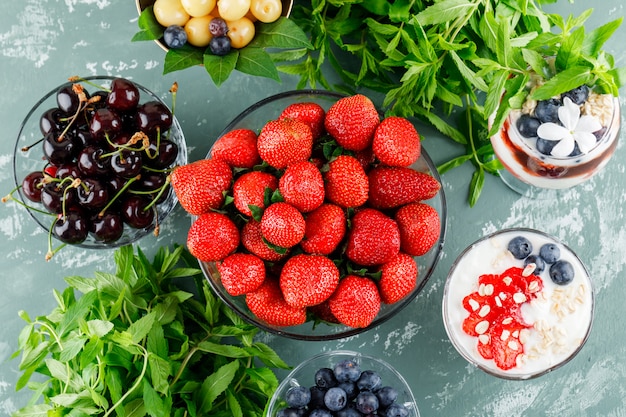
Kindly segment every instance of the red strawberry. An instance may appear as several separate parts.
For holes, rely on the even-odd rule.
[[[284,299],[277,280],[268,278],[257,290],[246,294],[245,300],[250,311],[263,321],[270,325],[277,326],[293,326],[303,324],[306,320],[306,309],[290,306]]]
[[[341,155],[329,163],[328,169],[324,174],[324,178],[326,186],[326,198],[331,202],[345,208],[362,206],[367,200],[369,187],[367,176],[361,165],[357,159],[351,156],[345,155]]]
[[[293,206],[284,202],[276,202],[267,207],[263,213],[260,226],[263,237],[272,244],[284,248],[289,248],[298,244],[304,236],[305,230],[305,221],[303,215]]]
[[[207,212],[212,209],[218,209],[224,203],[224,194],[230,187],[233,178],[231,168],[226,162],[212,159],[204,159],[193,162],[189,164],[176,167],[172,172],[171,177],[171,184],[182,207],[189,213],[193,215],[199,215]]]
[[[306,225],[304,238],[300,244],[303,250],[308,253],[327,255],[334,251],[342,240],[345,235],[346,229],[346,217],[342,208],[336,205],[329,203],[325,203],[318,208],[307,215],[305,221]]]
[[[381,272],[381,277],[379,281],[379,289],[382,301],[387,304],[392,304],[399,301],[411,293],[416,286],[418,274],[418,268],[415,259],[411,256],[401,252],[379,268]]]
[[[395,215],[395,219],[399,227],[401,240],[401,249],[408,254],[414,256],[420,256],[425,254],[432,248],[439,238],[440,234],[440,218],[438,212],[430,205],[423,203],[412,203],[399,208]]]
[[[283,253],[279,253],[265,243],[262,236],[260,222],[250,219],[243,227],[241,233],[241,242],[246,249],[260,258],[271,262],[275,262],[281,260],[286,256],[287,252]]]
[[[311,130],[305,123],[295,119],[284,119],[270,121],[264,125],[257,139],[257,147],[260,157],[271,166],[278,169],[284,169],[289,165],[298,162],[308,160],[312,155],[313,138]]]
[[[284,201],[294,206],[302,213],[306,213],[316,209],[323,203],[325,194],[323,177],[319,169],[312,162],[306,161],[302,161],[288,166],[279,182],[279,189]]]
[[[325,111],[319,104],[312,102],[301,102],[299,103],[294,103],[289,105],[284,109],[278,119],[290,118],[299,120],[307,124],[311,129],[314,141],[322,135],[324,128]]]
[[[428,174],[405,167],[396,167],[378,166],[370,171],[368,175],[369,187],[369,202],[374,207],[383,209],[390,208],[394,208],[409,203],[427,200],[435,196],[441,187],[439,183],[435,178]]]
[[[369,278],[352,275],[348,275],[341,280],[335,291],[328,301],[331,312],[337,319],[341,323],[347,326],[355,328],[364,328],[371,324],[379,312],[381,304],[380,297],[376,284]]]
[[[299,254],[293,256],[286,261],[282,269],[280,276],[280,285],[284,298],[289,305],[296,307],[306,307],[316,305],[321,303],[328,299],[335,290],[339,281],[340,274],[338,269],[334,262],[327,257],[322,255],[315,255]]]
[[[339,145],[348,150],[357,151],[363,150],[371,145],[373,138],[374,132],[380,121],[380,116],[372,101],[367,97],[361,94],[357,94],[352,96],[341,98],[330,107],[326,114],[325,120],[324,124],[327,132],[336,140]]]
[[[381,265],[389,261],[399,253],[400,249],[400,232],[398,226],[394,220],[376,209],[364,208],[356,213],[352,219],[352,226],[348,234],[346,252],[346,256],[352,261],[360,265],[368,266]]]
[[[321,320],[329,323],[333,323],[338,324],[339,322],[335,316],[334,316],[330,310],[329,304],[327,299],[326,301],[314,306],[309,307],[308,310],[310,313],[314,315],[317,320]]]
[[[264,262],[256,255],[244,253],[233,253],[217,264],[218,271],[220,274],[221,282],[227,292],[233,296],[239,296],[255,290],[259,288],[265,280],[266,272]]]
[[[372,145],[372,149],[375,155],[381,163],[390,166],[394,166],[407,167],[415,162],[419,158],[421,151],[420,137],[413,124],[405,118],[396,116],[392,116],[384,119],[378,126],[374,134]]]
[[[211,150],[211,158],[216,159],[223,160],[233,167],[246,168],[251,168],[262,161],[258,153],[257,146],[257,134],[253,131],[249,129],[235,129],[223,135],[216,141]]]
[[[191,254],[201,261],[206,262],[213,262],[222,260],[236,250],[240,240],[239,231],[234,223],[227,215],[216,212],[207,212],[199,216],[192,224],[188,232],[187,242],[187,246]]]
[[[247,216],[252,216],[250,205],[258,207],[261,209],[265,208],[264,200],[266,187],[273,191],[278,188],[278,179],[273,175],[267,172],[257,171],[250,171],[245,173],[236,179],[233,185],[233,202],[236,208],[243,214]]]

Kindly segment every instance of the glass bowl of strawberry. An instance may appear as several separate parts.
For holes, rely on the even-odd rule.
[[[420,413],[415,399],[409,385],[402,375],[387,362],[369,355],[347,350],[338,350],[321,353],[306,360],[293,369],[282,381],[269,402],[266,415],[270,417],[282,417],[306,415],[315,417],[350,416],[362,416],[371,415],[395,417],[419,417]]]
[[[14,201],[26,207],[27,211],[48,235],[48,258],[66,244],[87,248],[110,248],[130,244],[151,233],[157,234],[161,224],[176,205],[177,199],[169,184],[169,175],[173,167],[187,163],[186,145],[182,129],[166,103],[156,94],[133,81],[118,77],[92,76],[83,78],[72,77],[43,96],[33,107],[22,122],[15,145],[13,164],[15,188],[5,199]],[[51,237],[56,238],[61,243],[55,246]],[[174,100],[176,86],[171,89]]]
[[[446,204],[437,170],[422,146],[414,124],[403,118],[382,116],[369,98],[363,95],[346,96],[321,90],[298,90],[271,96],[246,109],[224,129],[205,158],[176,169],[172,175],[172,184],[181,204],[194,218],[186,245],[197,258],[213,289],[224,302],[249,322],[273,333],[301,340],[325,340],[342,338],[363,332],[388,320],[414,300],[430,278],[441,255],[446,223]]]
[[[487,373],[506,379],[528,379],[543,375],[567,363],[581,350],[591,331],[594,308],[594,293],[589,274],[583,263],[573,250],[554,237],[540,231],[526,228],[510,228],[487,235],[468,247],[453,264],[444,287],[443,314],[445,328],[453,345],[464,358]]]

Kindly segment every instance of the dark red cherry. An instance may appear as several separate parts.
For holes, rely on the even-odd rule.
[[[158,149],[157,148],[156,142],[151,142],[150,146],[146,152],[149,156],[149,160],[147,157],[145,164],[156,169],[165,169],[171,167],[178,157],[179,148],[177,144],[167,139],[162,139],[159,144]]]
[[[155,216],[155,211],[153,206],[147,208],[151,201],[138,195],[130,195],[122,202],[121,211],[122,218],[126,224],[134,228],[139,229],[147,228],[153,223]]]
[[[98,241],[106,243],[115,242],[122,236],[124,229],[124,225],[120,215],[108,212],[101,216],[96,215],[92,218],[90,231],[93,237]]]
[[[119,115],[114,110],[107,108],[100,108],[96,110],[91,119],[90,128],[90,132],[96,137],[105,137],[105,135],[114,136],[122,130],[122,121]]]
[[[75,207],[76,203],[76,189],[72,187],[67,187],[67,185],[62,185],[58,182],[52,182],[44,185],[41,191],[41,202],[45,209],[52,213],[61,213]]]
[[[116,175],[126,178],[131,178],[136,176],[140,173],[143,166],[141,153],[134,151],[119,151],[112,155],[110,161],[111,171]]]
[[[78,203],[82,206],[89,210],[96,210],[104,207],[108,203],[109,199],[108,189],[107,186],[97,179],[91,178],[85,178],[77,188],[76,191]]]
[[[57,91],[56,98],[58,107],[64,112],[70,114],[75,114],[79,108],[80,104],[80,99],[78,95],[73,89],[71,84],[62,87]]]
[[[41,115],[40,120],[40,130],[43,135],[46,135],[51,132],[62,132],[67,125],[67,115],[62,111],[58,108],[52,108],[47,110]]]
[[[64,216],[59,216],[53,227],[53,232],[55,236],[65,243],[74,244],[82,243],[86,239],[89,230],[88,223],[83,214],[77,211],[70,211]]]
[[[139,102],[140,94],[138,89],[134,83],[129,80],[121,78],[116,78],[111,82],[110,92],[107,98],[107,105],[111,108],[123,112],[136,108]]]
[[[55,177],[59,179],[70,178],[78,178],[82,175],[80,171],[75,163],[69,163],[58,166],[56,170]]]
[[[148,134],[160,130],[161,134],[169,129],[173,121],[173,117],[170,110],[162,102],[156,101],[150,101],[140,105],[137,109],[136,120],[137,128],[141,131]]]
[[[44,158],[54,165],[60,165],[72,162],[78,150],[75,137],[72,132],[67,132],[59,139],[57,132],[50,132],[45,135],[43,142],[43,152]]]
[[[41,191],[43,186],[44,174],[40,171],[35,171],[30,173],[25,176],[22,182],[22,192],[26,198],[33,202],[40,203],[41,201]]]
[[[77,158],[77,167],[84,176],[93,177],[103,176],[108,174],[110,170],[110,156],[105,155],[105,150],[93,144],[82,149]]]

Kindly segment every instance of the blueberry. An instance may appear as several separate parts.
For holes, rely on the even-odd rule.
[[[516,125],[518,130],[521,135],[528,138],[532,138],[537,137],[537,130],[541,123],[536,117],[531,116],[527,114],[522,114],[517,121]]]
[[[536,141],[536,149],[541,153],[545,155],[551,155],[551,152],[558,142],[559,141],[554,141],[545,139],[538,137]]]
[[[562,104],[560,100],[555,98],[551,98],[553,99],[543,100],[538,102],[535,111],[535,116],[540,122],[545,123],[550,122],[559,123],[558,113],[558,109]]]
[[[336,414],[335,412],[336,417],[362,417],[363,415],[355,408],[354,404],[349,404],[349,405],[344,408],[345,409],[339,410]]]
[[[546,263],[551,264],[557,261],[560,257],[560,249],[556,244],[552,243],[547,243],[542,245],[539,251],[539,255]]]
[[[178,25],[171,25],[166,28],[163,34],[163,40],[166,45],[170,48],[176,49],[181,47],[187,43],[187,34],[183,27]]]
[[[329,411],[325,409],[316,408],[318,409],[314,409],[309,413],[308,417],[333,417],[332,413]]]
[[[333,370],[329,368],[321,368],[316,372],[314,377],[315,383],[318,387],[325,388],[329,388],[337,385],[339,383],[335,377]]]
[[[310,401],[311,397],[310,389],[304,386],[295,386],[290,388],[287,392],[285,396],[286,401],[288,406],[294,408],[302,408],[306,406]]]
[[[214,55],[223,56],[229,53],[231,49],[231,43],[230,39],[226,36],[220,36],[214,37],[210,40],[209,46],[210,50]]]
[[[550,268],[549,273],[551,278],[553,282],[559,285],[567,285],[573,280],[575,275],[573,266],[567,261],[561,260],[557,260]]]
[[[381,386],[382,380],[380,376],[376,371],[370,370],[366,370],[361,373],[359,378],[356,383],[360,391],[361,390],[365,390],[374,391],[378,390]]]
[[[326,393],[326,389],[315,386],[310,387],[310,395],[311,397],[309,403],[309,408],[319,408],[324,407],[324,397]]]
[[[335,365],[334,369],[334,373],[337,381],[342,382],[352,381],[353,382],[357,381],[361,374],[360,365],[353,360],[347,359],[339,362]]]
[[[376,392],[379,402],[381,408],[385,408],[395,402],[398,396],[398,391],[394,388],[389,386],[385,386]]]
[[[301,409],[291,408],[287,407],[289,408],[284,408],[278,411],[276,417],[304,417],[305,415],[306,410],[305,409]]]
[[[586,85],[582,85],[562,94],[562,98],[569,97],[575,104],[580,105],[584,103],[587,99],[589,94],[589,87]]]
[[[213,37],[225,36],[228,31],[228,26],[225,20],[218,17],[216,17],[210,20],[209,27],[209,31]]]
[[[535,269],[532,274],[538,275],[542,273],[545,269],[545,261],[540,256],[534,255],[530,255],[524,259],[524,266],[526,266],[531,263],[535,263]]]
[[[347,397],[346,392],[342,389],[338,387],[331,387],[326,393],[324,397],[324,402],[326,407],[331,411],[337,411],[342,409],[346,406],[347,402]]]
[[[356,409],[360,412],[364,414],[370,414],[378,410],[379,404],[378,399],[375,394],[369,391],[363,391],[358,394],[356,401]]]
[[[531,254],[533,248],[531,242],[526,238],[522,236],[517,236],[509,241],[508,245],[508,249],[511,253],[516,259],[524,259]]]
[[[396,403],[393,403],[386,409],[382,415],[386,417],[408,417],[409,415],[409,411],[404,405]]]
[[[339,387],[345,391],[348,399],[348,401],[354,400],[359,392],[359,388],[358,388],[356,383],[351,381],[345,381],[347,382],[343,382],[339,383],[338,387]]]

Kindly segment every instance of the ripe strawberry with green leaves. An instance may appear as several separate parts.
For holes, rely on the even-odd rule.
[[[353,275],[349,275],[340,280],[339,284],[333,294],[328,300],[328,304],[331,312],[337,319],[340,323],[353,328],[363,328],[369,326],[376,317],[380,311],[381,301],[377,286],[370,278]]]
[[[388,166],[394,166],[407,167],[414,163],[419,157],[421,153],[421,146],[420,137],[414,126],[408,119],[397,116],[391,116],[382,120],[376,129],[372,143],[372,150],[374,154],[381,163]]]
[[[438,212],[430,205],[423,203],[413,203],[400,207],[394,216],[400,232],[401,246],[402,251],[413,256],[422,256],[430,250],[438,240],[440,235],[440,218]]]
[[[261,320],[272,326],[294,326],[302,324],[306,321],[307,317],[306,308],[294,307],[288,304],[284,298],[277,280],[273,278],[267,277],[264,283],[255,291],[246,294],[245,299],[247,305],[251,312]]]
[[[313,306],[321,303],[328,299],[334,292],[339,282],[340,274],[339,270],[333,261],[326,256],[320,255],[297,254],[288,259],[285,263],[280,274],[280,287],[286,302],[290,305],[296,307],[304,307]]]
[[[271,244],[284,248],[290,248],[298,244],[304,236],[306,223],[303,215],[293,206],[284,202],[277,202],[268,206],[263,212],[260,223],[261,231],[264,238]]]
[[[401,252],[380,267],[381,276],[378,283],[381,299],[385,304],[392,304],[401,300],[411,293],[416,287],[418,272],[417,264],[414,258],[406,253]]]
[[[212,159],[203,159],[191,163],[174,168],[171,174],[171,184],[181,206],[189,213],[196,216],[221,207],[225,199],[225,194],[230,188],[233,177],[231,167],[224,161]]]
[[[241,242],[246,249],[260,258],[267,261],[274,262],[280,261],[287,256],[288,250],[277,251],[275,247],[270,247],[264,240],[262,235],[260,222],[253,219],[251,219],[242,227],[241,234]]]
[[[368,177],[358,160],[352,156],[348,155],[340,155],[328,164],[328,168],[323,174],[325,185],[325,193],[327,200],[344,208],[357,207],[364,205],[368,198],[369,186]]]
[[[360,94],[346,97],[340,99],[331,106],[326,113],[324,125],[327,132],[336,140],[339,145],[345,149],[353,151],[360,151],[370,146],[372,142],[375,130],[380,122],[380,116],[373,102],[367,97]]]
[[[363,208],[354,215],[351,221],[352,226],[348,232],[346,249],[345,253],[348,259],[357,264],[365,266],[381,265],[389,261],[399,253],[400,249],[400,232],[398,226],[394,220],[385,214],[375,209],[369,208]]]
[[[441,187],[440,183],[431,175],[405,167],[390,167],[381,165],[371,170],[368,175],[369,187],[369,202],[371,206],[381,209],[395,208],[410,203],[428,200],[436,195],[439,191]]]
[[[236,129],[226,133],[217,140],[211,149],[211,158],[221,160],[227,163],[232,167],[243,168],[251,168],[262,162],[257,149],[257,135],[253,130],[247,129]]]
[[[323,176],[320,171],[314,163],[307,161],[302,161],[288,166],[279,181],[278,187],[284,201],[296,207],[300,212],[305,213],[312,211],[319,207],[324,202],[325,193]]]
[[[278,180],[272,173],[261,171],[248,171],[236,179],[233,185],[233,203],[238,210],[243,214],[249,217],[253,216],[252,206],[262,210],[265,208],[265,197],[266,189],[273,191],[278,188]]]
[[[199,260],[205,262],[216,262],[222,260],[235,251],[240,242],[240,236],[238,228],[232,220],[225,214],[217,212],[208,212],[200,215],[192,224],[188,232],[187,241],[187,246],[191,254]]]
[[[324,203],[318,208],[307,215],[305,219],[305,234],[303,239],[300,243],[301,248],[307,253],[314,254],[328,255],[337,249],[338,246],[345,236],[347,226],[346,223],[346,216],[342,208],[332,203]]]
[[[318,104],[313,102],[301,102],[297,103],[293,103],[289,105],[284,109],[278,119],[294,119],[299,120],[307,124],[311,129],[314,140],[319,139],[324,131],[324,127],[325,109]]]
[[[223,261],[217,263],[217,268],[220,275],[221,282],[227,292],[233,296],[239,296],[254,291],[260,287],[264,281],[266,276],[265,262],[255,255],[246,253],[233,253],[225,258]]]
[[[280,119],[267,122],[262,128],[257,140],[257,146],[258,152],[263,161],[277,169],[285,169],[288,165],[307,160],[311,157],[313,145],[313,136],[310,127],[304,122],[294,119]]]

